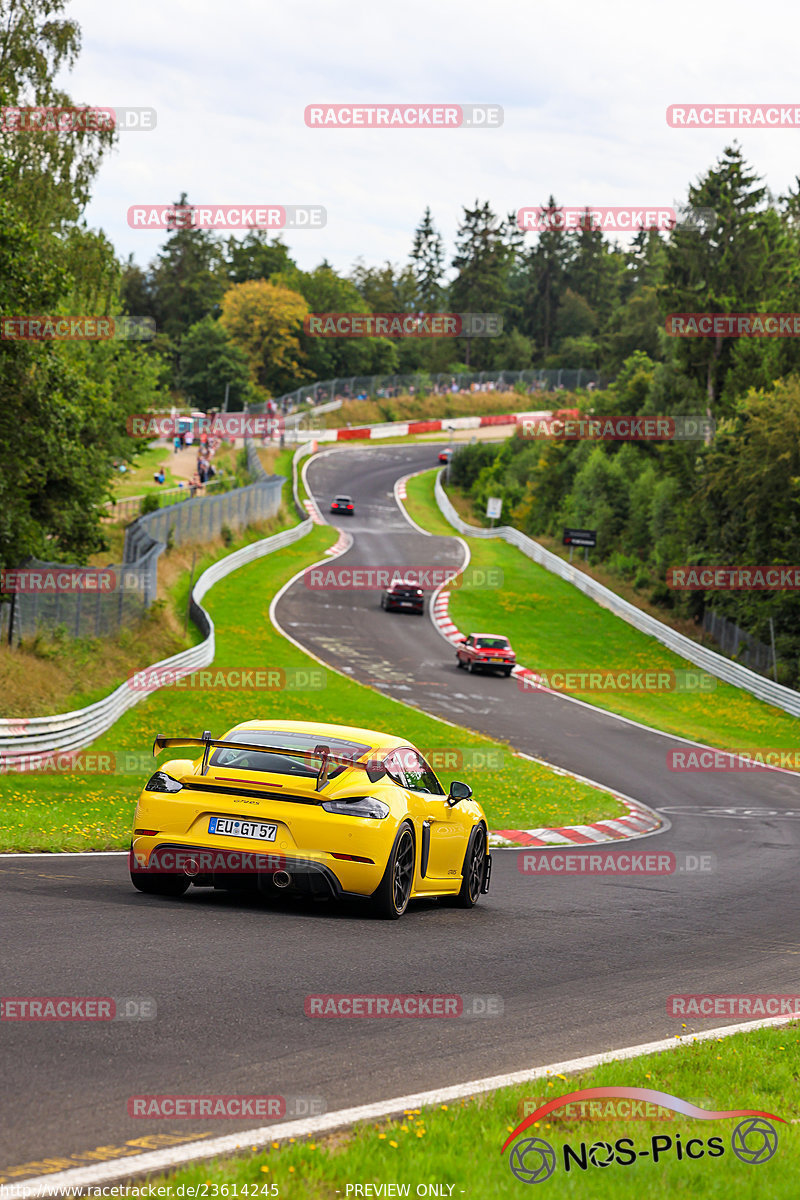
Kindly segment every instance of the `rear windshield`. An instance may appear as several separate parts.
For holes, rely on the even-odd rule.
[[[477,639],[476,644],[479,648],[496,649],[507,649],[509,645],[508,640],[503,637],[485,637]]]
[[[226,748],[216,748],[210,759],[210,765],[224,767],[289,775],[302,778],[316,778],[320,767],[320,759],[307,760],[291,754],[292,749],[312,751],[319,745],[326,745],[332,754],[357,760],[370,749],[370,745],[296,732],[267,732],[243,730],[233,733],[227,740],[266,747],[264,752]],[[345,765],[331,766],[328,778],[333,779],[346,769]],[[290,752],[270,751],[270,747],[281,747]]]

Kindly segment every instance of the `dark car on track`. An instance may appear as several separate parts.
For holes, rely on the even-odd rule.
[[[346,515],[354,515],[354,505],[351,497],[346,495],[339,495],[334,498],[331,504],[330,512],[344,513]]]
[[[412,581],[404,580],[396,580],[389,584],[383,593],[381,599],[381,608],[387,611],[403,610],[420,614],[424,614],[424,593],[422,588]]]
[[[491,670],[509,676],[516,664],[515,654],[506,636],[481,634],[470,634],[457,644],[457,666],[473,672],[480,670]]]

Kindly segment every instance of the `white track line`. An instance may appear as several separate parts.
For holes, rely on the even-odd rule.
[[[786,1024],[800,1016],[796,1013],[786,1016],[764,1019],[699,1032],[695,1034],[670,1038],[515,1072],[477,1079],[466,1083],[339,1110],[310,1118],[289,1121],[101,1163],[90,1167],[81,1167],[18,1181],[29,1200],[50,1195],[55,1188],[102,1186],[144,1174],[161,1173],[189,1163],[231,1154],[251,1147],[263,1148],[273,1142],[325,1133],[361,1122],[368,1122],[400,1114],[405,1111],[448,1102],[540,1079],[547,1076],[585,1071],[608,1062],[628,1060],[643,1055],[671,1050],[683,1045]]]
[[[79,857],[88,857],[93,858],[111,856],[127,856],[130,851],[116,851],[98,852],[94,851],[78,852],[52,851],[54,852],[4,852],[0,853],[0,858],[19,858],[30,859],[37,857],[52,859],[58,857],[68,857],[72,859]]]

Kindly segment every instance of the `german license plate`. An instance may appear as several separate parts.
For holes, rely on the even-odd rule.
[[[277,834],[277,825],[273,823],[243,820],[233,818],[211,817],[209,821],[209,833],[218,836],[232,836],[267,842],[275,841]]]

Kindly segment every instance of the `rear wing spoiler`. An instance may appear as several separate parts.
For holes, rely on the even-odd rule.
[[[211,738],[210,731],[204,731],[202,738],[156,736],[153,746],[153,757],[157,756],[163,749],[178,746],[194,746],[204,748],[201,775],[206,775],[212,748],[225,748],[263,753],[273,753],[284,754],[309,761],[320,761],[315,787],[317,792],[327,785],[330,765],[341,766],[365,770],[371,783],[375,783],[387,773],[385,765],[375,757],[362,762],[350,756],[332,754],[328,746],[321,744],[311,751],[288,747],[260,745],[228,740]]]

